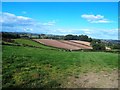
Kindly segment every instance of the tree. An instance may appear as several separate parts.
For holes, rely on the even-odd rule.
[[[88,41],[88,36],[86,35],[79,35],[79,40],[86,41]]]
[[[115,43],[117,44],[113,44],[113,49],[120,49],[120,43]]]
[[[41,35],[38,35],[39,39],[41,39]]]
[[[88,42],[92,42],[92,38],[88,38]]]
[[[78,40],[91,42],[92,40],[92,38],[90,38],[86,35],[82,35],[76,36],[78,35],[74,35],[68,34],[70,35],[67,35],[63,38],[66,40]]]
[[[7,38],[11,39],[20,38],[20,35],[15,33],[2,32],[2,38]]]
[[[84,41],[86,41],[91,42],[92,40],[92,38],[90,38],[86,35],[79,35],[79,40]]]
[[[100,42],[99,40],[95,40],[97,41],[93,40],[91,43],[91,45],[93,48],[93,50],[98,50],[96,51],[105,50],[105,44]],[[99,42],[98,43],[98,41],[99,41]]]
[[[64,39],[67,40],[73,40],[73,38],[74,40],[73,35],[69,34],[70,35],[66,35]]]

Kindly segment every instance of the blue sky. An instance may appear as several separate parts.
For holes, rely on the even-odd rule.
[[[61,2],[57,3],[53,2],[33,2],[15,2],[6,2],[2,3],[2,12],[3,17],[1,21],[2,21],[3,25],[3,31],[8,31],[25,32],[40,33],[51,34],[62,35],[71,34],[75,34],[79,35],[84,34],[89,36],[93,38],[108,39],[118,39],[118,3],[116,2],[89,2],[91,3],[85,2]]]

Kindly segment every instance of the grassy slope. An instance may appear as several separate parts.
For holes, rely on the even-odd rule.
[[[33,41],[29,39],[14,39],[16,43],[20,44],[24,44],[33,46],[40,47],[46,49],[54,49],[56,48],[45,46],[43,45]]]
[[[17,87],[58,87],[63,85],[67,82],[64,81],[68,78],[67,77],[72,75],[74,76],[89,72],[89,71],[98,72],[102,70],[110,71],[111,70],[117,68],[118,56],[117,54],[101,52],[68,52],[58,51],[47,49],[49,50],[28,47],[12,46],[3,46],[3,87],[8,87],[12,86]]]

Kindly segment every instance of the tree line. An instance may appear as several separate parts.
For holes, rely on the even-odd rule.
[[[38,37],[35,38],[44,39],[49,39],[64,40],[77,40],[90,42],[92,47],[93,47],[93,50],[105,50],[106,48],[105,47],[107,46],[113,49],[120,49],[120,43],[115,44],[113,43],[104,43],[100,41],[102,40],[96,39],[91,39],[93,38],[86,36],[88,35],[75,35],[69,34],[64,36],[52,35],[50,36],[45,34],[43,35],[38,34]],[[23,36],[22,37],[20,33],[16,33],[2,32],[2,38],[5,39],[5,38],[8,39],[25,38],[32,38],[26,34]]]
[[[2,38],[3,38],[13,39],[20,38],[20,35],[15,33],[3,32],[2,33]]]
[[[78,40],[91,42],[92,40],[92,38],[91,38],[86,35],[69,35],[71,34],[67,35],[64,37],[64,40]]]

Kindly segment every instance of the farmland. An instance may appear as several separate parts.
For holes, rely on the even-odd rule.
[[[15,43],[24,45],[28,45],[38,47],[45,49],[55,49],[55,48],[47,46],[42,45],[39,43],[37,43],[29,39],[14,39],[15,41]]]
[[[24,39],[13,39],[16,41],[13,43],[21,44],[21,46],[3,45],[3,52],[2,56],[3,62],[3,87],[15,87],[22,88],[20,87],[27,88],[25,87],[31,88],[29,87],[36,88],[64,88],[73,88],[71,87],[78,88],[85,88],[85,87],[89,88],[94,87],[92,88],[97,88],[101,87],[106,88],[117,88],[118,86],[118,78],[117,74],[118,64],[118,54],[116,53],[96,52],[91,52],[71,51],[73,52],[59,50],[59,49],[43,45],[45,43],[41,44],[33,41],[29,39],[30,40]],[[30,46],[36,46],[34,47],[28,47]],[[36,47],[40,47],[41,48],[36,48]],[[74,47],[75,46],[71,47],[74,48]]]
[[[92,48],[89,43],[89,45],[88,45],[89,42],[80,41],[81,42],[77,43],[78,42],[76,39],[76,41],[62,40],[57,40],[43,39],[33,39],[36,41],[45,45],[52,46],[54,47],[66,49],[73,50],[87,49],[92,49]],[[75,43],[74,44],[74,42],[75,42]],[[86,44],[86,43],[87,43],[87,44]]]

